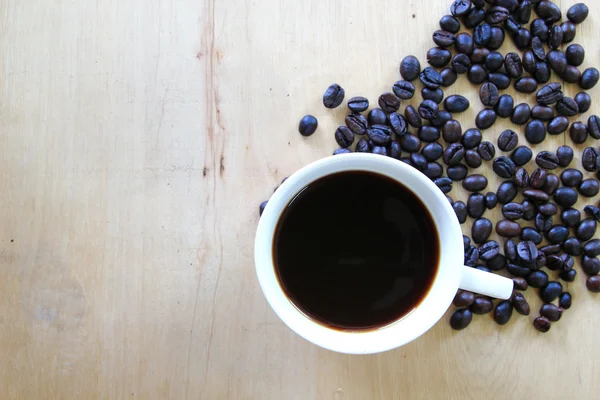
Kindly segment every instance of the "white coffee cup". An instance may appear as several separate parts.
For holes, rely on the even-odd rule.
[[[276,191],[269,201],[260,219],[255,240],[255,260],[257,276],[264,295],[275,312],[288,327],[307,340],[326,349],[349,354],[366,354],[386,351],[403,345],[415,339],[426,332],[445,314],[459,288],[501,299],[510,298],[514,285],[510,279],[464,266],[464,254],[461,228],[453,210],[445,196],[430,179],[415,169],[397,160],[384,156],[360,153],[333,156],[319,160],[303,168],[289,177]],[[415,309],[389,325],[373,330],[345,331],[328,327],[312,319],[299,310],[286,295],[279,282],[275,268],[273,256],[273,239],[279,218],[290,202],[304,187],[328,175],[344,171],[367,171],[388,177],[400,182],[418,196],[427,207],[435,223],[438,232],[440,253],[438,269],[431,288]]]

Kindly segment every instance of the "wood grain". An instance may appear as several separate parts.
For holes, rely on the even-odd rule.
[[[400,58],[411,53],[423,60],[439,18],[447,12],[450,0],[377,2],[207,0],[67,1],[5,0],[0,3],[0,182],[2,194],[0,213],[0,398],[5,399],[367,399],[445,399],[596,398],[600,370],[597,328],[600,299],[585,290],[583,276],[567,287],[574,295],[574,307],[544,336],[531,327],[533,317],[515,316],[507,326],[497,327],[489,316],[476,318],[469,330],[456,333],[443,320],[420,339],[400,349],[375,356],[347,356],[322,350],[297,337],[278,320],[263,298],[254,274],[253,243],[260,201],[267,199],[280,180],[309,162],[330,154],[335,147],[332,132],[343,119],[344,109],[329,111],[321,106],[322,91],[333,81],[345,86],[348,95],[366,95],[373,101],[397,79]],[[590,17],[579,27],[576,41],[588,48],[585,66],[600,65],[597,42],[600,6],[592,1]],[[445,94],[460,93],[471,99],[472,109],[459,117],[464,127],[470,127],[480,106],[476,89],[463,78]],[[318,116],[321,125],[314,137],[304,138],[296,133],[298,119],[307,112]],[[503,120],[484,134],[492,142],[504,128],[518,128]],[[535,147],[553,149],[570,139],[558,135]],[[527,293],[535,313],[539,306],[534,293]],[[564,13],[575,0],[559,1]],[[498,180],[482,167],[494,187]],[[595,100],[600,93],[597,87],[589,92]],[[517,94],[518,102],[532,99]]]

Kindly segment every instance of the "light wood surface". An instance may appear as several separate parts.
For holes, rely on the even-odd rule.
[[[397,80],[399,60],[412,53],[423,61],[440,17],[446,13],[451,1],[425,1],[207,0],[67,1],[3,0],[0,4],[0,187],[2,194],[0,213],[0,399],[452,399],[592,399],[598,397],[600,298],[585,291],[583,273],[568,288],[574,295],[574,307],[544,336],[531,327],[540,305],[533,290],[527,293],[533,308],[531,317],[514,316],[508,325],[499,328],[489,316],[477,317],[467,331],[452,332],[446,318],[417,341],[394,351],[372,356],[348,356],[322,350],[304,341],[281,323],[264,300],[253,271],[253,238],[258,218],[258,206],[285,176],[334,150],[333,130],[343,121],[344,106],[332,112],[321,105],[322,91],[334,81],[345,87],[347,96],[366,95],[373,102]],[[592,0],[590,18],[579,27],[576,40],[588,49],[585,66],[599,66],[600,5]],[[459,117],[465,128],[473,126],[475,112],[481,108],[476,89],[463,78],[445,94],[465,93],[473,108]],[[319,117],[320,127],[314,137],[304,138],[297,133],[297,122],[307,112]],[[484,135],[492,140],[511,124],[503,120]],[[569,138],[551,137],[540,148],[554,149]],[[563,13],[576,1],[562,0]],[[497,186],[488,166],[481,168]],[[589,91],[598,102],[600,88]],[[465,198],[458,189],[452,196]],[[503,51],[513,48],[509,39]]]

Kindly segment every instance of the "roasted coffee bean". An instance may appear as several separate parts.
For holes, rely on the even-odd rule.
[[[535,36],[534,35],[531,42],[532,50],[537,59],[541,61],[545,61],[546,59],[546,53],[542,42],[540,38]],[[562,35],[562,30],[561,33]]]
[[[384,111],[379,108],[374,108],[369,112],[368,117],[368,124],[374,125],[375,124],[385,124],[387,120],[387,115]],[[390,114],[390,124],[391,122],[391,116],[394,114]]]
[[[473,37],[474,41],[477,46],[485,47],[491,39],[491,27],[488,23],[483,23],[474,28]]]
[[[477,151],[482,160],[488,161],[492,160],[494,158],[495,154],[495,149],[494,145],[490,142],[485,141],[479,144]]]
[[[569,43],[573,41],[576,35],[576,29],[575,25],[571,22],[570,21],[566,21],[561,24],[561,28],[563,32],[563,44],[565,44]]]
[[[577,271],[573,269],[565,271],[561,271],[559,274],[560,279],[561,279],[566,282],[574,282],[575,278],[576,280]]]
[[[465,150],[463,145],[458,143],[453,143],[448,146],[444,152],[443,156],[443,160],[445,164],[451,166],[459,164],[462,159],[464,158]]]
[[[402,149],[403,150],[410,153],[418,152],[421,147],[421,142],[419,138],[415,135],[411,134],[405,134],[398,139]]]
[[[345,123],[348,128],[353,132],[358,135],[362,135],[366,134],[369,127],[369,124],[366,118],[362,114],[358,113],[353,113],[348,115],[345,119]]]
[[[454,298],[453,303],[456,307],[470,307],[473,303],[475,299],[475,295],[471,292],[463,290],[459,290],[456,294]]]
[[[432,180],[438,179],[439,178],[443,176],[443,168],[439,163],[435,162],[427,162],[423,170],[422,171],[426,176]],[[410,156],[417,155],[417,153],[414,153]]]
[[[404,58],[400,65],[400,73],[404,80],[411,81],[415,80],[419,75],[421,71],[420,61],[415,57],[411,55]],[[431,71],[428,71],[428,75],[434,71],[435,73],[432,77],[427,77],[428,82],[439,81],[435,79],[438,74],[435,70],[431,68]]]
[[[540,204],[537,208],[539,212],[543,215],[548,216],[553,216],[557,214],[558,210],[557,205],[551,202],[547,202],[547,203]]]
[[[430,143],[423,148],[421,152],[422,152],[423,156],[429,161],[435,161],[439,159],[442,155],[443,151],[443,146],[436,142],[432,143]]]
[[[462,181],[466,177],[468,173],[468,169],[462,164],[458,164],[458,165],[451,166],[447,168],[447,176],[454,181]]]
[[[435,69],[431,67],[427,67],[420,73],[419,77],[424,86],[432,89],[436,89],[440,87],[442,80],[441,75]],[[407,78],[407,77],[403,75],[405,80],[413,80]]]
[[[586,113],[590,109],[592,101],[591,100],[591,96],[585,92],[581,92],[576,95],[574,99],[578,106],[580,114]]]
[[[427,60],[430,65],[437,68],[441,68],[447,65],[450,61],[452,54],[449,50],[439,47],[435,47],[428,50],[427,55]]]
[[[535,318],[533,322],[535,329],[542,333],[545,333],[549,331],[551,327],[551,323],[546,317],[540,316],[536,318]]]
[[[511,159],[516,166],[521,166],[526,164],[533,158],[533,153],[529,147],[523,146],[519,146],[511,153]]]
[[[514,103],[514,99],[509,94],[505,94],[500,96],[497,107],[496,108],[497,116],[503,118],[507,118],[511,116],[513,112]]]
[[[446,194],[450,192],[452,189],[452,180],[448,178],[438,178],[434,180],[434,184],[436,184],[441,191]]]
[[[526,241],[530,241],[538,245],[543,241],[543,237],[538,231],[533,228],[529,227],[526,227],[522,229],[521,238],[521,240]]]
[[[414,96],[415,90],[414,86],[410,81],[402,80],[397,82],[393,85],[392,89],[394,93],[398,98],[406,100],[410,99]],[[350,107],[350,103],[351,99],[349,102]],[[368,102],[367,105],[368,108]]]
[[[404,116],[409,125],[415,128],[420,128],[422,125],[422,120],[418,112],[412,105],[408,105],[405,109],[405,114]]]
[[[433,33],[432,38],[435,44],[440,47],[445,48],[451,47],[454,44],[455,38],[454,34],[451,32],[443,30],[438,30]]]
[[[470,57],[465,54],[459,53],[452,58],[451,65],[453,70],[459,75],[467,73],[472,64]]]
[[[486,208],[490,210],[495,208],[498,203],[498,198],[495,192],[487,192],[485,196],[485,204]]]
[[[539,38],[542,42],[546,42],[548,38],[549,32],[548,26],[544,20],[540,18],[536,18],[538,19],[533,20],[530,26],[530,30],[532,34],[533,37],[535,37]]]
[[[455,16],[460,16],[464,15],[471,10],[471,1],[469,0],[455,0],[452,4],[450,8],[451,13]]]
[[[581,45],[577,44],[571,44],[566,48],[565,54],[568,64],[576,67],[580,66],[583,62],[585,58],[585,50]]]
[[[562,86],[557,82],[553,82],[548,84],[543,87],[537,92],[536,99],[539,105],[550,105],[555,103],[562,99],[563,99],[564,95],[562,91]]]
[[[498,137],[498,146],[500,150],[506,152],[511,151],[517,146],[518,142],[518,134],[511,130],[506,130]]]
[[[525,76],[527,77],[522,77],[518,79],[515,83],[514,87],[518,92],[525,93],[534,93],[537,89],[537,82],[534,78]]]
[[[318,126],[318,121],[314,116],[310,115],[305,115],[301,120],[299,124],[298,130],[302,136],[311,136],[316,130]]]
[[[535,228],[540,232],[545,233],[549,232],[553,225],[553,220],[552,216],[546,216],[540,213],[538,213],[535,218]]]
[[[514,43],[519,49],[523,50],[527,49],[530,45],[531,41],[531,34],[529,30],[525,28],[522,28],[518,30],[517,34],[512,37]]]
[[[583,220],[579,223],[576,229],[576,237],[582,241],[587,241],[591,239],[595,235],[597,226],[597,222],[593,219],[588,218]]]
[[[480,246],[479,251],[480,259],[486,261],[486,262],[491,260],[495,258],[495,257],[499,255],[499,244],[495,241],[492,240],[487,242]]]
[[[539,61],[537,62],[536,63],[536,69],[534,73],[534,79],[539,83],[547,83],[550,79],[550,70],[546,62],[544,61]],[[537,86],[536,89],[537,91]]]
[[[414,153],[410,154],[411,165],[415,168],[422,172],[424,172],[428,165],[427,161],[423,155],[419,153]],[[439,178],[442,174],[441,173],[435,178]],[[443,171],[443,169],[439,166],[441,171]]]
[[[488,79],[488,73],[482,65],[478,64],[473,64],[469,69],[468,74],[467,72],[467,77],[470,82],[474,84],[480,84],[484,82]]]
[[[326,108],[332,109],[337,107],[343,102],[345,95],[345,91],[339,84],[333,84],[328,87],[323,96],[323,103]]]
[[[589,277],[586,281],[586,286],[589,291],[595,293],[600,293],[600,275],[596,275],[596,276]]]
[[[485,211],[485,196],[480,193],[473,193],[468,197],[467,204],[467,214],[472,218],[477,219],[482,217]]]
[[[531,110],[528,104],[522,103],[515,107],[511,116],[511,122],[512,122],[518,125],[524,125],[530,119],[531,115]]]
[[[430,120],[430,124],[435,127],[439,129],[447,122],[451,120],[452,120],[452,114],[444,110],[439,110],[437,114],[437,116]]]
[[[532,3],[528,0],[522,0],[518,5],[513,14],[516,20],[521,23],[525,24],[529,22],[531,15],[532,7]]]
[[[446,15],[440,19],[439,25],[442,30],[455,34],[459,32],[461,25],[458,19],[451,15]]]
[[[479,93],[480,99],[483,105],[490,107],[496,106],[499,100],[499,92],[497,86],[489,82],[487,82],[481,85]]]
[[[536,64],[537,60],[536,60],[535,56],[531,50],[528,50],[523,53],[522,63],[524,71],[527,71],[530,75],[534,75],[536,68]],[[547,59],[548,57],[550,55],[547,55]]]
[[[569,8],[567,12],[567,17],[573,24],[578,24],[584,21],[587,17],[589,13],[588,6],[583,3],[577,3]]]
[[[558,49],[561,45],[563,41],[563,32],[560,26],[559,25],[555,25],[549,30],[548,44],[551,49]]]
[[[586,171],[593,172],[597,171],[600,167],[600,150],[594,147],[588,147],[583,151],[582,156],[582,166]]]
[[[434,119],[438,112],[438,104],[431,100],[424,100],[419,106],[418,108],[419,116],[425,120],[429,120]]]
[[[552,170],[557,168],[559,161],[557,156],[553,153],[549,151],[542,151],[537,154],[535,161],[538,166],[547,170]]]
[[[581,215],[579,211],[575,209],[569,208],[567,208],[562,211],[561,216],[561,220],[564,225],[570,228],[572,228],[578,226],[581,220]]]
[[[561,252],[561,250],[562,250],[560,245],[546,245],[539,249],[542,252],[548,257],[552,256],[550,255],[555,255]]]
[[[561,225],[554,225],[547,234],[547,238],[550,243],[553,244],[559,244],[563,242],[568,238],[569,232],[568,228],[565,227]]]
[[[507,271],[512,275],[518,277],[524,277],[528,275],[529,274],[531,270],[528,268],[517,264],[511,263],[510,262],[507,266]]]
[[[479,259],[479,250],[474,246],[470,246],[465,252],[464,264],[467,266],[474,267],[476,266]]]
[[[494,314],[494,319],[497,324],[503,325],[507,324],[511,317],[513,312],[513,306],[511,302],[506,300],[499,303],[496,307]]]
[[[581,74],[580,83],[580,88],[587,90],[591,89],[597,84],[600,77],[599,72],[596,68],[588,68]]]
[[[494,6],[487,10],[485,17],[485,19],[488,23],[493,25],[497,25],[502,23],[509,18],[510,12],[506,8],[499,6]]]
[[[548,128],[547,129],[549,134],[556,135],[565,132],[567,128],[569,125],[569,121],[566,117],[562,116],[557,116],[552,119],[548,124]]]
[[[380,108],[384,111],[388,113],[396,112],[400,108],[401,101],[395,94],[390,92],[386,92],[380,96],[378,101]]]
[[[460,330],[464,329],[469,326],[472,320],[472,312],[467,308],[462,308],[455,311],[452,315],[450,319],[450,324],[453,330]]]
[[[401,150],[401,146],[399,142],[395,140],[393,140],[390,145],[389,154],[390,152],[389,156],[395,159],[400,160],[402,155]],[[357,146],[357,150],[355,151],[359,151],[358,148],[358,144]],[[369,150],[365,151],[366,152]]]
[[[505,21],[504,26],[505,30],[512,36],[514,42],[516,43],[518,39],[516,37],[519,33],[520,29],[522,29],[522,25],[517,22],[514,18],[509,18]]]
[[[517,261],[518,257],[517,250],[517,246],[515,242],[511,239],[509,239],[505,241],[504,248],[504,252],[506,257],[510,262],[514,262]]]
[[[579,113],[579,109],[577,103],[572,98],[564,97],[556,103],[556,109],[559,114],[568,117],[574,116]]]
[[[481,296],[477,296],[471,306],[471,311],[475,314],[479,315],[483,315],[487,314],[492,311],[493,307],[493,303],[489,298]]]
[[[529,182],[529,186],[534,189],[542,189],[546,183],[547,175],[546,171],[545,170],[541,168],[537,168],[532,174]]]
[[[406,119],[402,115],[395,113],[391,113],[389,116],[389,124],[393,132],[399,137],[404,135],[408,132],[408,127]],[[381,124],[376,124],[370,123],[373,125],[379,125]]]
[[[431,89],[426,87],[422,89],[421,93],[424,100],[429,100],[434,102],[438,105],[442,100],[444,96],[444,93],[442,89]]]
[[[468,236],[464,235],[463,236],[463,240],[464,252],[471,244],[471,240]]]
[[[555,271],[564,269],[563,268],[564,258],[566,255],[559,252],[562,251],[562,246],[558,245],[552,245],[557,247],[558,249],[558,253],[552,254],[548,254],[547,257],[547,265],[548,269]],[[545,248],[550,246],[546,246],[543,248]]]
[[[492,26],[491,31],[491,36],[490,40],[487,45],[487,48],[491,50],[496,50],[500,48],[504,42],[505,36],[504,30],[500,27]]]
[[[455,120],[450,120],[443,125],[442,132],[442,136],[447,143],[454,143],[460,141],[462,134],[462,130],[461,126],[459,122]]]
[[[572,148],[566,145],[565,145],[558,147],[556,154],[558,158],[559,162],[559,166],[564,168],[568,166],[571,162],[574,156],[574,154]]]
[[[455,39],[455,48],[456,52],[468,55],[472,54],[474,47],[474,42],[472,36],[469,34],[464,32],[457,35]]]
[[[568,168],[563,171],[560,176],[563,185],[569,187],[576,187],[580,185],[583,180],[583,174],[579,170]]]
[[[523,74],[523,65],[520,57],[517,53],[511,52],[506,54],[504,62],[504,65],[507,73],[510,78],[520,78]]]
[[[511,202],[504,205],[503,205],[502,209],[502,213],[505,218],[509,220],[514,221],[522,218],[524,210],[522,204],[518,203]]]
[[[473,240],[476,244],[480,244],[485,243],[488,239],[492,231],[493,227],[492,223],[488,219],[480,218],[475,221],[472,226],[471,233]]]
[[[559,282],[551,281],[544,287],[540,291],[540,296],[543,302],[548,304],[557,299],[562,292],[563,287]]]
[[[472,192],[480,192],[484,190],[488,185],[488,181],[485,176],[478,174],[468,176],[463,180],[462,185],[465,190]]]
[[[522,204],[524,209],[523,216],[522,218],[527,221],[530,221],[534,219],[536,215],[536,208],[532,201],[526,200],[524,200]]]
[[[514,200],[518,193],[518,189],[515,183],[511,181],[506,181],[499,185],[497,192],[498,202],[501,204],[505,204],[510,202]]]
[[[496,225],[496,233],[502,237],[518,237],[521,233],[521,226],[517,223],[512,221],[504,220],[500,220]]]
[[[486,265],[490,270],[495,271],[499,271],[504,270],[507,266],[507,261],[504,255],[500,254],[497,254],[496,256],[486,262]]]
[[[582,257],[581,264],[582,268],[587,275],[590,276],[598,275],[600,272],[600,261],[597,257],[593,257],[585,255]]]
[[[389,154],[387,148],[383,146],[376,145],[374,144],[371,149],[371,153],[373,154],[386,156]],[[403,158],[400,160],[403,161],[409,164],[410,166],[410,159],[408,159],[408,161]]]
[[[564,310],[570,309],[572,304],[572,297],[570,293],[568,292],[564,292],[559,295],[559,301],[558,303],[560,308]]]
[[[355,151],[359,153],[367,153],[371,151],[370,147],[366,138],[361,138],[358,142],[356,146]],[[396,143],[395,148],[396,146],[399,150],[399,145],[395,140],[394,142]]]
[[[596,220],[597,222],[600,221],[600,208],[594,206],[588,205],[589,206],[585,206],[584,211],[586,214]]]
[[[574,238],[568,238],[568,239],[564,241],[562,245],[563,249],[568,255],[573,256],[577,256],[581,255],[582,250],[582,246],[580,241],[578,239]]]
[[[504,58],[501,53],[495,51],[488,54],[484,62],[484,65],[486,69],[490,72],[495,72],[501,68],[503,66],[504,62]]]
[[[549,279],[547,274],[545,272],[538,270],[529,273],[526,278],[527,282],[530,287],[537,288],[541,288],[545,287],[548,283]]]
[[[550,173],[551,174],[547,174],[546,181],[545,185],[541,189],[546,192],[548,195],[553,196],[558,188],[560,184],[560,181],[558,177],[554,174]]]
[[[530,307],[528,303],[522,293],[513,293],[512,298],[511,296],[511,301],[515,310],[520,314],[526,316],[530,314]]]
[[[343,148],[346,148],[352,145],[355,137],[353,132],[349,128],[345,126],[339,126],[335,133],[335,139],[339,146]]]
[[[496,174],[501,177],[506,179],[510,178],[514,175],[516,168],[515,164],[510,158],[503,156],[496,158],[493,162],[493,169]]]
[[[466,221],[467,215],[467,208],[465,203],[461,201],[458,201],[453,204],[453,208],[456,215],[460,223],[462,224]]]
[[[585,197],[592,198],[590,197],[595,197],[600,191],[600,186],[598,180],[592,178],[582,181],[578,189],[580,194]]]
[[[490,128],[496,121],[497,117],[496,112],[492,109],[484,109],[477,114],[476,121],[476,125],[478,129],[484,130]]]
[[[554,110],[548,106],[544,106],[536,105],[531,110],[531,114],[532,118],[541,120],[546,122],[551,120],[554,116]]]
[[[453,113],[458,113],[466,111],[470,105],[469,101],[464,96],[458,95],[451,95],[444,100],[444,107],[446,111]]]
[[[556,305],[552,304],[545,304],[541,307],[540,314],[544,317],[546,317],[549,321],[554,322],[560,320],[561,316],[562,316],[562,312]]]
[[[475,150],[470,149],[465,152],[465,156],[464,158],[466,163],[469,167],[474,169],[479,168],[482,164],[482,159],[478,152]]]
[[[551,1],[540,1],[537,5],[535,10],[538,16],[546,21],[546,23],[553,23],[559,21],[562,17],[561,11],[559,7]]]
[[[514,285],[514,289],[520,290],[524,291],[528,289],[528,284],[524,277],[515,277],[513,278],[512,278]]]
[[[529,175],[526,169],[521,167],[516,170],[514,180],[517,186],[521,188],[525,188],[529,186]]]
[[[566,56],[562,51],[558,50],[551,50],[547,55],[546,59],[550,68],[558,74],[561,75],[564,73],[568,65],[567,61]]]
[[[381,129],[373,128],[374,127],[367,129],[367,134],[370,140],[374,142],[377,145],[386,146],[391,143],[391,136],[385,131]],[[336,131],[336,142],[337,140],[337,133]],[[344,146],[347,147],[349,146]]]
[[[561,78],[565,80],[566,82],[571,83],[575,83],[579,82],[582,78],[582,74],[580,70],[576,67],[567,65],[562,73],[560,73]],[[581,88],[581,83],[580,86]]]
[[[458,77],[456,72],[451,68],[444,68],[441,72],[440,70],[440,75],[442,79],[442,86],[447,87],[452,86],[456,81]]]
[[[542,143],[546,136],[546,127],[543,122],[539,120],[533,119],[526,124],[525,131],[525,137],[528,142],[532,144],[537,144]]]
[[[351,112],[361,112],[367,110],[369,106],[369,102],[367,98],[359,96],[349,99],[347,105]]]
[[[517,244],[517,254],[519,259],[523,266],[530,268],[534,267],[535,262],[538,257],[538,250],[534,242],[528,241],[522,241]]]
[[[341,148],[336,150],[333,152],[333,155],[348,154],[353,152],[349,149],[345,148]]]
[[[554,199],[557,204],[563,208],[568,208],[573,206],[578,200],[578,196],[577,192],[573,189],[569,187],[560,187],[554,195]]]

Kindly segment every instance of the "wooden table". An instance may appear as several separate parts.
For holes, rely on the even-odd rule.
[[[515,315],[508,325],[499,328],[489,316],[477,317],[467,331],[453,332],[446,318],[420,339],[395,351],[369,356],[348,356],[322,350],[301,339],[280,322],[264,299],[254,274],[253,243],[260,202],[268,198],[281,179],[309,162],[330,154],[335,147],[332,132],[343,119],[345,106],[333,111],[322,108],[322,91],[334,81],[344,85],[347,96],[366,95],[373,101],[399,78],[398,65],[403,56],[414,53],[423,61],[440,17],[446,13],[451,1],[361,1],[233,0],[57,1],[5,0],[0,3],[0,169],[2,198],[0,214],[0,398],[5,399],[371,399],[597,399],[600,369],[598,337],[600,297],[585,291],[583,274],[567,288],[574,293],[574,307],[544,336],[531,327],[540,305],[533,290],[527,293],[534,309],[530,317]],[[585,66],[600,65],[597,40],[600,6],[594,2],[590,18],[578,28],[577,41],[589,49]],[[468,128],[481,107],[476,89],[463,77],[446,94],[465,93],[473,108],[459,119]],[[316,135],[306,139],[297,134],[297,122],[307,112],[319,117],[320,127]],[[511,124],[504,119],[484,136],[492,141]],[[570,139],[557,136],[534,149],[553,149]],[[575,0],[561,1],[564,13]],[[453,196],[465,199],[464,193],[457,189]],[[598,100],[599,87],[589,92]]]

